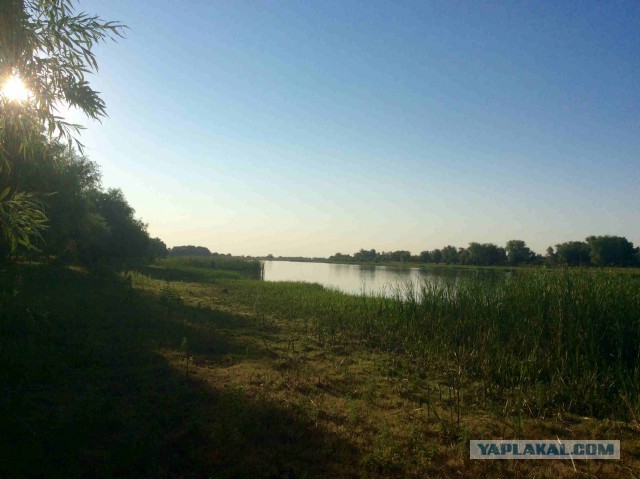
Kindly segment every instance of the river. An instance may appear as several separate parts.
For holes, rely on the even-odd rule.
[[[470,277],[482,280],[490,280],[507,276],[510,272],[502,270],[457,268],[443,267],[399,267],[380,265],[359,265],[305,262],[277,261],[264,261],[264,281],[300,281],[318,283],[324,286],[337,289],[350,294],[373,293],[391,294],[394,288],[411,283],[415,285],[423,281],[438,282],[448,279],[455,279],[463,277]]]

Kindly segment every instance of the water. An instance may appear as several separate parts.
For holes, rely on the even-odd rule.
[[[503,270],[491,270],[436,267],[424,268],[411,267],[407,268],[379,265],[357,265],[322,263],[279,261],[264,261],[264,281],[302,281],[320,284],[324,286],[334,288],[350,294],[373,293],[391,294],[394,288],[410,284],[419,285],[423,281],[436,282],[464,277],[470,277],[482,280],[493,280],[503,278],[511,273]]]

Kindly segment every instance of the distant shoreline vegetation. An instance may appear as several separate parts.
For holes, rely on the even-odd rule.
[[[572,241],[558,244],[554,247],[548,247],[544,256],[534,252],[521,240],[509,240],[503,248],[491,243],[483,243],[471,242],[467,248],[457,248],[450,245],[430,251],[423,251],[418,255],[413,255],[408,251],[378,252],[374,249],[368,250],[362,249],[352,255],[337,253],[328,259],[332,262],[382,263],[423,263],[453,265],[488,266],[522,266],[526,265],[543,266],[600,266],[629,267],[640,266],[640,248],[636,247],[624,237],[604,235],[606,236],[588,236],[584,242]]]
[[[242,276],[252,279],[262,279],[264,276],[264,266],[259,260],[243,257],[236,257],[229,254],[225,254],[211,253],[208,248],[200,246],[182,246],[169,249],[167,257],[157,260],[156,264],[160,265],[166,268],[183,269],[207,269],[221,271],[233,271],[238,273]]]
[[[605,235],[588,237],[583,241],[573,241],[561,243],[548,247],[544,256],[534,252],[521,240],[509,240],[503,248],[492,243],[483,243],[471,242],[467,248],[448,245],[441,249],[426,250],[415,256],[405,250],[379,252],[374,249],[362,249],[350,255],[339,252],[327,258],[322,257],[276,256],[270,254],[262,257],[244,256],[235,256],[213,252],[202,246],[177,246],[168,250],[168,256],[192,256],[222,258],[241,258],[247,260],[264,260],[329,263],[405,265],[427,265],[483,267],[550,266],[640,267],[640,247],[636,247],[625,237]]]
[[[471,242],[467,248],[448,245],[441,249],[425,250],[416,256],[405,250],[379,252],[374,249],[364,249],[352,254],[343,254],[339,252],[327,258],[286,257],[269,255],[259,259],[287,261],[365,264],[421,265],[493,267],[536,266],[555,266],[640,267],[640,249],[624,237],[606,235],[602,236],[589,236],[583,241],[573,241],[561,243],[548,247],[544,256],[534,252],[521,240],[509,240],[503,248],[495,244]]]

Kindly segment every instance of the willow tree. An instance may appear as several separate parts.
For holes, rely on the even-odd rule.
[[[98,64],[93,50],[96,45],[107,40],[122,37],[125,26],[117,22],[106,21],[94,15],[76,11],[73,0],[1,0],[0,5],[0,143],[0,229],[6,243],[13,252],[20,246],[31,248],[46,224],[46,218],[36,193],[20,191],[20,166],[25,162],[44,158],[49,140],[53,139],[74,142],[83,150],[77,136],[83,126],[67,122],[60,112],[75,108],[83,112],[89,118],[98,120],[106,114],[105,103],[87,81],[87,75],[98,71]]]

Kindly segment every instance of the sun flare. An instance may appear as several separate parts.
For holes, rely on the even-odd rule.
[[[22,103],[29,100],[32,95],[30,91],[18,75],[12,75],[3,81],[1,90],[0,91],[1,95],[7,98],[8,100]]]

